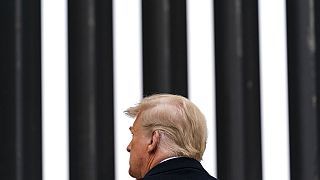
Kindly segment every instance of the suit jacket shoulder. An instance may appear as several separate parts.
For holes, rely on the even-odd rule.
[[[168,160],[157,165],[148,172],[143,179],[144,180],[216,180],[214,177],[210,176],[207,172],[202,166],[200,162],[194,159],[185,157],[179,157],[181,158],[176,158]]]

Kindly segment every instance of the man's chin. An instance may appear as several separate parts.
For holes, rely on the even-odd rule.
[[[144,178],[142,177],[141,177],[133,172],[129,167],[129,171],[128,171],[130,176],[134,178],[139,179]]]
[[[128,172],[131,177],[136,178],[132,171],[131,170],[130,168],[128,171]]]

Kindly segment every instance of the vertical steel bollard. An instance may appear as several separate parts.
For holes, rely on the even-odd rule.
[[[0,2],[0,16],[1,20],[0,41],[0,56],[0,120],[0,179],[25,180],[42,180],[42,145],[41,141],[42,137],[41,124],[41,41],[40,0],[4,0]]]
[[[222,180],[262,180],[261,140],[260,103],[259,57],[258,22],[258,9],[257,0],[214,0],[215,40],[215,48],[216,88],[217,139],[218,178]]]
[[[152,1],[146,0],[142,0],[143,48],[143,95],[148,95],[156,93],[168,93],[179,94],[188,97],[187,72],[187,51],[186,18],[186,0],[175,0],[177,1],[163,0]]]
[[[320,76],[319,69],[319,40],[320,31],[319,26],[320,20],[319,11],[320,5],[318,1],[312,0],[307,1],[297,0],[287,1],[287,31],[288,53],[288,71],[289,93],[289,105],[290,149],[290,156],[291,178],[293,180],[307,179],[318,180],[320,179],[320,170],[319,127],[319,92],[319,80]]]
[[[69,67],[69,132],[70,154],[70,180],[92,180],[115,179],[114,158],[114,118],[113,95],[113,49],[112,0],[69,0],[68,3]]]

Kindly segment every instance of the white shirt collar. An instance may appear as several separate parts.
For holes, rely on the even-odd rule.
[[[170,157],[165,159],[160,162],[161,163],[162,163],[169,160],[177,158],[180,158],[177,156],[172,156],[174,157]]]

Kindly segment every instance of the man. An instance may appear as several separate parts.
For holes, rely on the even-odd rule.
[[[215,180],[215,178],[209,175],[202,166],[199,161],[200,161],[205,150],[207,137],[207,129],[204,115],[201,112],[191,101],[181,96],[166,94],[159,94],[144,98],[140,103],[133,107],[127,109],[125,113],[129,116],[135,119],[133,126],[129,128],[132,134],[132,139],[126,150],[130,153],[129,170],[129,174],[136,179],[153,180],[180,180],[184,179],[191,180]]]

